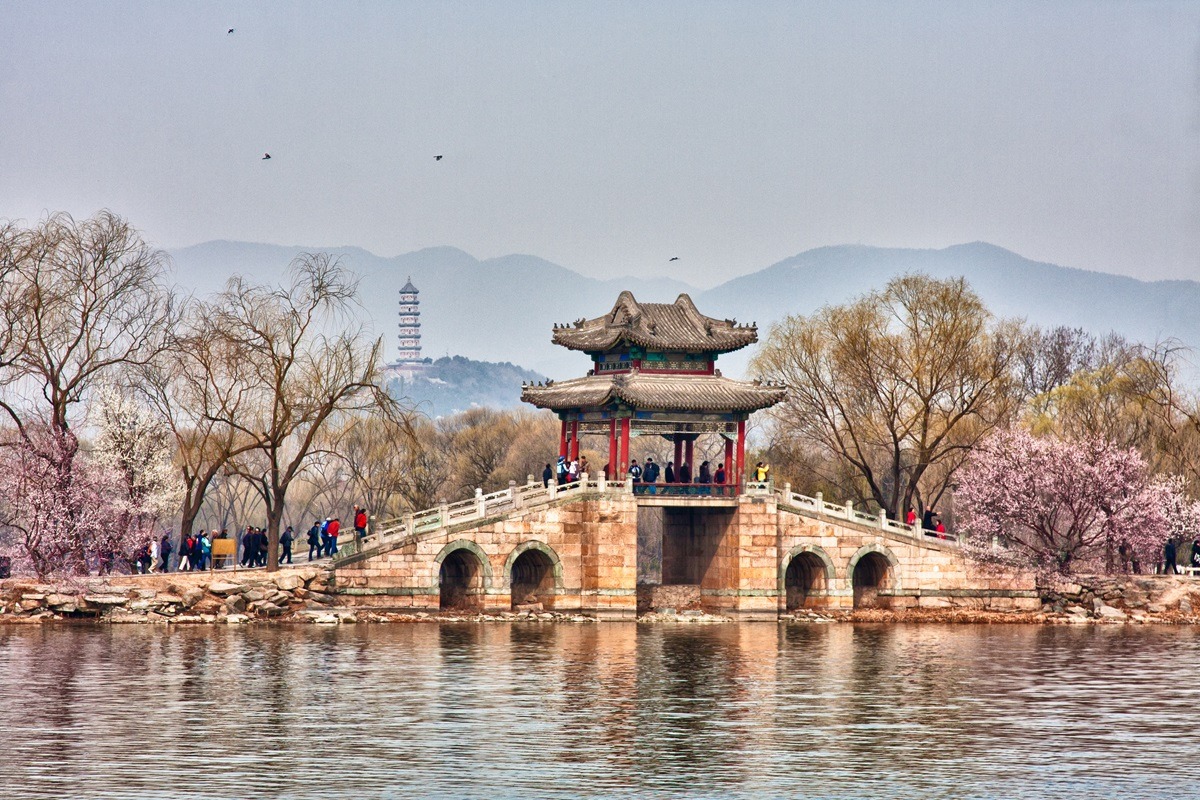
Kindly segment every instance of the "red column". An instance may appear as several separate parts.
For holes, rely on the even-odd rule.
[[[693,464],[694,439],[689,439],[685,441],[684,458],[689,467],[690,478],[693,483],[697,476],[697,467]]]
[[[567,447],[567,422],[564,418],[561,422],[560,445],[559,452],[559,456],[566,457],[568,452]]]
[[[630,428],[631,420],[627,418],[622,419],[621,442],[621,453],[619,479],[624,480],[628,472],[630,453]]]
[[[737,436],[737,450],[736,457],[737,479],[736,481],[739,493],[744,483],[745,469],[745,420],[738,421]]]
[[[674,460],[676,475],[678,475],[678,469],[682,462],[683,452],[683,440],[677,433],[674,443]]]
[[[724,463],[725,479],[727,485],[737,485],[737,480],[733,468],[734,444],[733,440],[726,438],[725,443]],[[733,494],[727,490],[722,490],[723,494]]]
[[[609,456],[608,464],[609,468],[608,480],[615,480],[617,475],[617,463],[618,455],[617,446],[616,419],[610,420],[609,444],[608,448]]]
[[[579,456],[579,431],[580,423],[576,421],[572,423],[571,441],[571,445],[570,449],[571,453],[570,460],[578,460]]]

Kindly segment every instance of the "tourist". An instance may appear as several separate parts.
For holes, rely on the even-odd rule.
[[[712,476],[709,462],[705,460],[700,465],[697,478],[697,483],[704,485],[699,491],[700,494],[707,495],[711,493],[711,489],[707,485],[712,483]]]
[[[579,463],[575,460],[571,460],[568,467],[567,480],[568,483],[576,483],[579,479]]]
[[[294,538],[294,532],[293,527],[289,525],[286,528],[280,538],[280,549],[279,564],[287,563],[292,564],[292,549]]]
[[[607,462],[603,465],[602,471],[605,481],[611,480],[611,464]]]
[[[1200,538],[1198,538],[1193,540],[1191,547],[1190,566],[1194,568],[1200,568]]]
[[[356,544],[360,544],[365,537],[368,521],[368,516],[365,508],[359,506],[355,506],[355,514],[353,518],[354,530]]]
[[[643,469],[642,478],[643,483],[648,485],[647,492],[652,495],[657,493],[656,484],[660,474],[660,470],[658,465],[652,457],[647,457],[645,465]]]
[[[241,565],[248,568],[254,566],[257,552],[257,541],[253,526],[247,526],[242,538],[242,552]]]
[[[718,467],[714,475],[714,483],[718,485],[723,486],[726,482],[726,473],[724,465],[722,464],[717,466]]]
[[[664,475],[664,483],[671,484],[676,482],[676,476],[674,462],[669,460],[665,468]]]
[[[579,462],[578,473],[581,478],[585,475],[589,475],[589,465],[586,456],[581,456]]]
[[[334,518],[330,521],[328,530],[329,546],[328,555],[333,556],[338,552],[337,541],[340,528],[340,518]]]
[[[642,475],[642,469],[638,464],[637,460],[633,458],[626,474],[631,478],[636,490],[636,487],[640,484]]]
[[[1164,561],[1163,566],[1163,574],[1177,574],[1176,557],[1176,547],[1172,539],[1168,539],[1165,544],[1163,550]]]
[[[909,526],[913,526],[916,521],[916,513],[913,507],[909,506],[905,516],[905,524]]]
[[[151,537],[149,555],[150,553],[151,567],[148,571],[152,571],[157,566],[159,559],[159,540],[155,537]]]
[[[760,460],[756,465],[754,472],[755,478],[755,482],[764,483],[768,481],[770,467]]]
[[[160,572],[165,573],[170,572],[170,559],[173,549],[170,533],[168,532],[161,537],[160,546]]]
[[[942,520],[939,518],[936,523],[935,530],[939,538],[945,539],[948,538],[945,534],[946,532],[946,528]]]
[[[329,536],[328,532],[332,519],[326,517],[320,528],[320,554],[324,556],[329,554]]]
[[[151,540],[142,544],[135,553],[135,569],[138,574],[146,574],[150,572],[152,563],[152,559],[150,554],[154,544],[153,537]]]
[[[269,538],[267,534],[266,528],[258,528],[257,540],[259,545],[258,554],[257,566],[264,567],[268,564],[269,548]]]
[[[194,531],[186,536],[181,544],[177,569],[182,572],[192,570],[195,542]]]
[[[561,486],[565,484],[567,479],[568,471],[567,461],[565,456],[561,455],[558,458],[556,466],[556,472],[558,485]]]
[[[677,473],[678,482],[682,484],[689,484],[691,481],[691,474],[690,465],[685,461],[680,463]]]
[[[314,521],[313,526],[308,530],[307,541],[309,547],[308,556],[308,561],[313,561],[315,552],[318,559],[322,554],[321,543],[321,525],[319,521]]]
[[[548,488],[550,482],[554,477],[554,472],[550,464],[551,463],[546,463],[545,468],[543,471],[542,476],[543,484],[544,488]]]
[[[931,507],[925,510],[922,520],[922,529],[929,531],[934,530],[935,526],[934,520],[935,512]]]
[[[211,559],[212,545],[212,541],[208,533],[202,531],[198,541],[199,555],[199,564],[198,569],[202,571],[209,567]]]

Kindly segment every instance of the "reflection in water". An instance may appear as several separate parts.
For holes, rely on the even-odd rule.
[[[1200,749],[1200,688],[1194,678],[1200,635],[1187,628],[849,625],[773,625],[671,626],[460,623],[441,625],[246,628],[14,627],[0,629],[0,689],[4,718],[0,795],[16,798],[537,797],[1181,797],[1193,791],[1182,777]]]

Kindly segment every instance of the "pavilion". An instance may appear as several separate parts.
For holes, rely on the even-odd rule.
[[[693,460],[693,443],[703,434],[723,437],[726,486],[709,490],[716,494],[739,494],[745,478],[746,422],[752,412],[775,405],[785,397],[785,386],[726,379],[714,365],[719,354],[735,351],[757,341],[757,327],[709,317],[699,313],[688,294],[681,294],[673,304],[639,303],[629,291],[622,291],[609,314],[594,319],[554,325],[553,343],[589,354],[594,364],[585,377],[523,386],[522,401],[556,412],[561,421],[560,456],[578,460],[581,435],[606,435],[611,478],[624,477],[629,469],[631,438],[657,434],[674,443],[674,464],[688,464],[694,481],[697,476]],[[662,484],[660,490],[673,491]]]

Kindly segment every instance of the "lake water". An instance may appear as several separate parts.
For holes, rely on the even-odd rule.
[[[1186,628],[758,624],[665,627],[630,624],[466,623],[324,627],[0,627],[0,798],[409,798],[739,797],[837,798],[1200,798],[1200,632]]]

